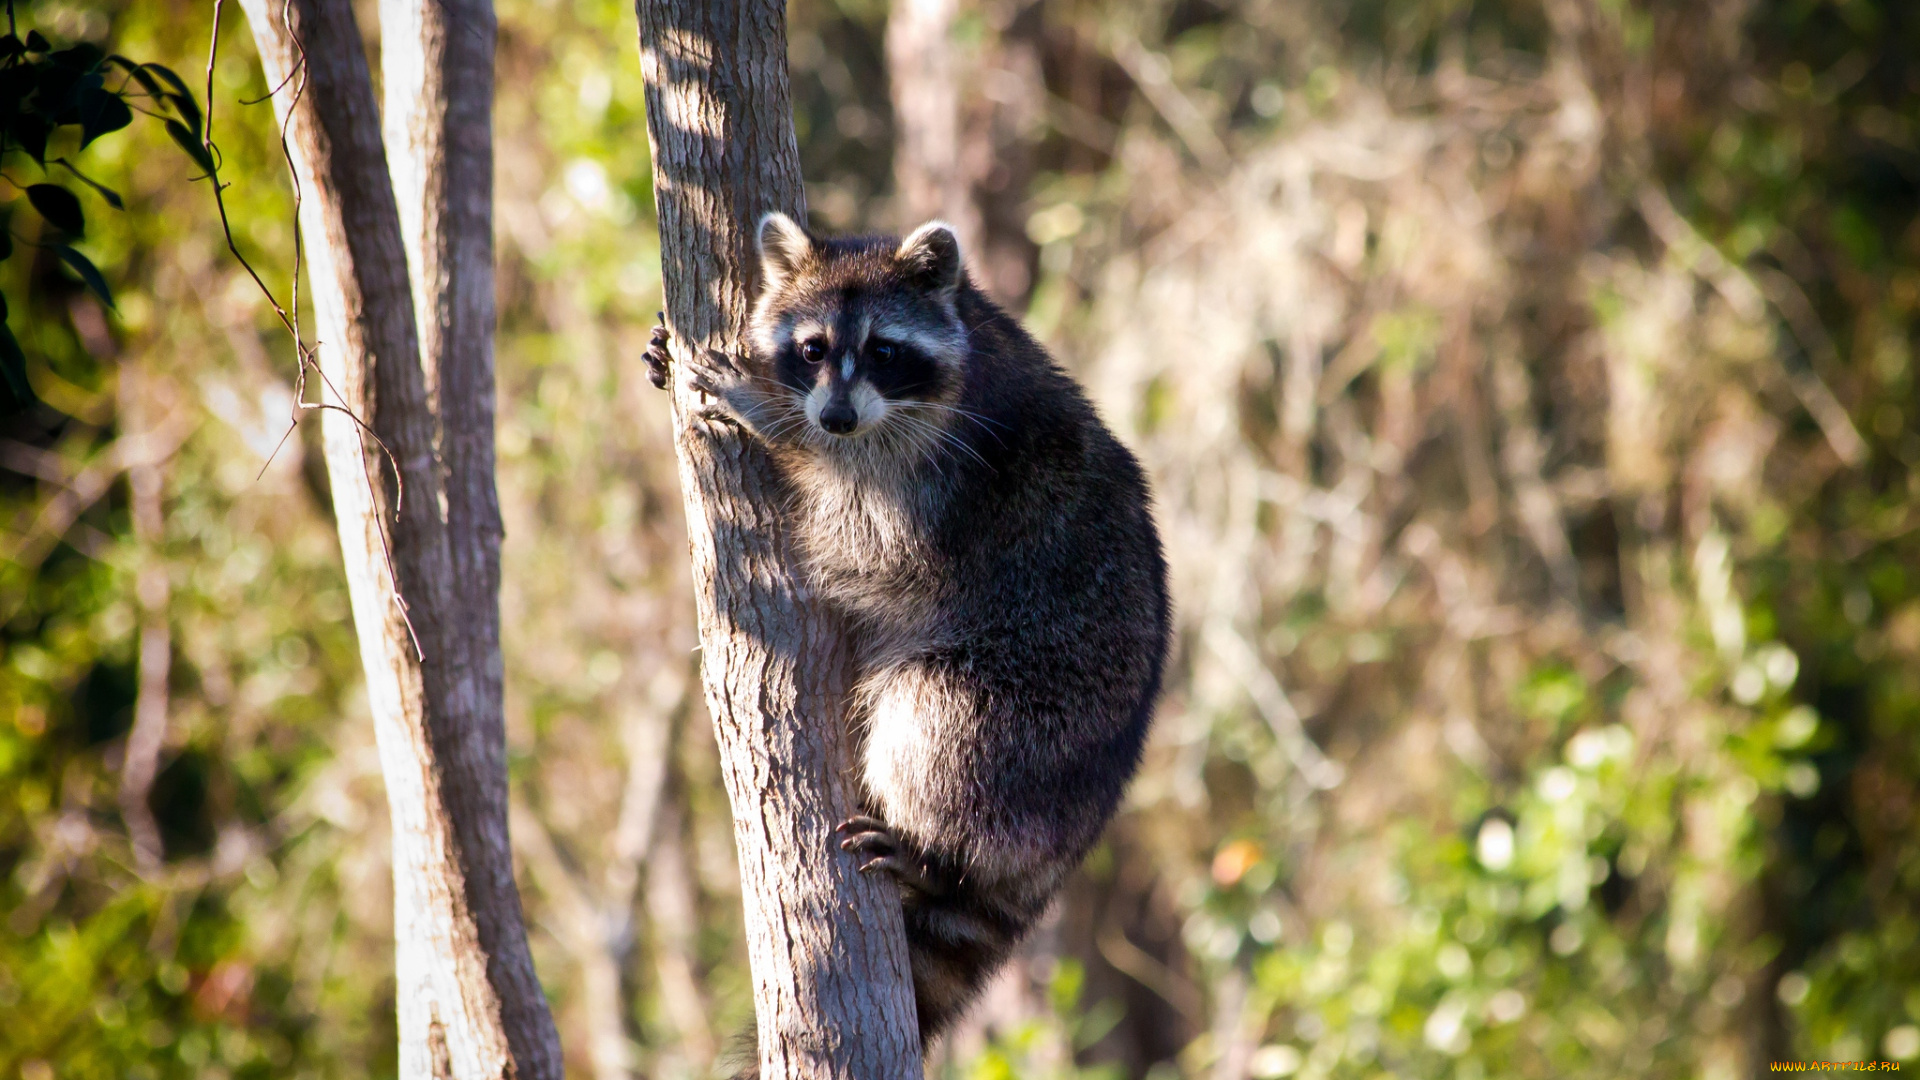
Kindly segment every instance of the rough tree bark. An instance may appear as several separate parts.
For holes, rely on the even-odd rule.
[[[810,598],[794,574],[789,535],[778,513],[779,481],[765,452],[736,428],[702,416],[700,396],[676,379],[673,395],[676,441],[697,593],[705,685],[733,809],[763,1076],[771,1080],[830,1078],[894,1080],[922,1075],[900,907],[890,883],[863,878],[834,842],[833,827],[853,810],[842,779],[847,747],[840,719],[849,661],[837,625]],[[638,0],[637,10],[669,322],[676,358],[704,349],[739,356],[757,268],[754,238],[758,218],[776,209],[802,219],[804,198],[791,120],[783,4],[776,0]]]
[[[338,0],[243,0],[294,163],[324,384],[309,394],[339,408],[323,412],[326,457],[393,825],[400,1066],[402,1076],[560,1078],[558,1040],[528,952],[508,846],[497,605],[499,524],[492,477],[490,123],[494,16],[484,0],[388,4],[385,74],[402,202],[397,204],[365,54],[350,5]],[[410,286],[408,254],[420,275],[418,295]]]

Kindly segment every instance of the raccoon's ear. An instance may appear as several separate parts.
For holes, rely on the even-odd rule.
[[[783,213],[776,211],[766,214],[760,221],[757,238],[764,288],[771,289],[776,287],[790,276],[813,255],[814,241],[804,228]]]
[[[914,282],[932,292],[950,296],[959,286],[962,273],[962,260],[959,242],[950,226],[938,220],[927,223],[914,230],[901,244],[895,256]]]

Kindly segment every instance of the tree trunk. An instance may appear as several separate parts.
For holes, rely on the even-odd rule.
[[[962,162],[959,58],[950,40],[959,0],[895,0],[889,12],[885,45],[895,127],[894,175],[902,227],[911,228],[930,218],[942,218],[953,227],[962,247],[971,257],[980,243],[981,224]]]
[[[974,6],[985,32],[971,48],[958,48],[953,39],[958,0],[894,0],[890,9],[885,44],[896,137],[894,167],[898,224],[905,230],[934,217],[953,225],[975,280],[999,302],[1018,309],[1031,293],[1038,250],[1027,234],[1028,194],[1036,170],[1035,145],[1044,131],[1046,92],[1041,64],[1041,5],[1034,0],[994,0]]]
[[[391,3],[386,74],[407,211],[405,243],[363,47],[350,5],[336,0],[244,1],[293,160],[324,381],[308,394],[334,407],[322,413],[328,468],[393,825],[400,1071],[405,1077],[561,1077],[558,1041],[528,953],[508,847],[496,596],[499,525],[493,497],[491,431],[490,102],[493,19],[484,2],[411,12]],[[423,369],[407,258],[410,246],[422,274],[419,304],[431,368]],[[437,426],[430,385],[445,420]]]
[[[689,530],[706,688],[734,818],[763,1076],[771,1080],[830,1078],[891,1080],[922,1075],[900,905],[891,884],[862,877],[835,843],[834,826],[852,812],[843,777],[848,752],[841,714],[850,663],[838,626],[810,598],[796,577],[789,534],[778,513],[780,482],[764,449],[731,425],[701,418],[697,393],[674,383],[675,439]],[[776,0],[638,0],[637,9],[668,313],[676,357],[701,349],[740,356],[757,265],[754,236],[759,217],[776,209],[801,219],[804,199],[791,121],[783,5]]]

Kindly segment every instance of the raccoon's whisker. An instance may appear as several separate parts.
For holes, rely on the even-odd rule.
[[[777,417],[767,428],[767,436],[772,439],[783,438],[808,423],[806,415],[802,412]]]
[[[971,421],[979,425],[983,431],[1002,445],[1006,445],[996,429],[1005,429],[1006,425],[983,415],[965,409],[939,402],[913,401],[894,403],[904,409],[940,413],[948,413]]]
[[[941,426],[903,410],[897,418],[899,425],[919,436],[918,440],[931,452],[950,458],[958,451],[971,457],[980,464],[991,469],[991,464],[961,437]]]
[[[895,412],[890,409],[888,418],[879,435],[884,438],[890,451],[902,451],[911,449],[916,443],[931,448],[931,438],[938,433],[923,420],[904,411]]]
[[[943,402],[920,400],[906,400],[893,403],[900,407],[950,413],[970,419],[990,427],[1005,428],[1006,425],[976,412]]]
[[[947,428],[933,423],[922,417],[913,416],[910,412],[902,415],[901,419],[914,425],[929,436],[938,444],[950,452],[956,450],[967,455],[983,466],[991,467],[990,463],[962,437]]]

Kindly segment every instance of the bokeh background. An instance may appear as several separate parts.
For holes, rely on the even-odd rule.
[[[815,225],[836,231],[911,225],[912,179],[939,170],[984,282],[1052,346],[1151,470],[1177,587],[1180,637],[1148,760],[1120,819],[1016,964],[933,1060],[945,1078],[1748,1077],[1781,1060],[1920,1060],[1920,398],[1920,8],[1902,0],[963,0],[796,0],[790,12],[796,119]],[[0,428],[0,1077],[378,1077],[395,1073],[386,812],[312,421],[288,438],[294,352],[222,240],[208,188],[153,123],[90,147],[88,171],[128,195],[124,214],[90,201],[88,248],[118,291],[110,314],[49,258],[9,260],[2,282],[44,406]],[[660,284],[632,12],[608,0],[499,0],[499,481],[506,519],[504,615],[514,835],[537,962],[578,1077],[700,1077],[750,1013],[730,829],[698,683],[684,537],[664,402],[638,376]],[[292,200],[247,31],[232,4],[219,22],[213,108],[238,243],[285,296]],[[200,75],[214,4],[61,0],[21,5],[22,23]],[[145,860],[120,781],[136,714],[165,717],[149,810],[165,857]],[[956,134],[928,151],[896,117],[891,92],[954,93]],[[889,17],[895,53],[934,46],[940,62],[894,65],[935,85],[889,85]]]

